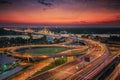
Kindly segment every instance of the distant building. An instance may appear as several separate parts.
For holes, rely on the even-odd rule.
[[[70,38],[69,39],[75,42],[79,42],[84,43],[84,41],[82,40],[78,40],[80,39],[72,37]]]
[[[28,28],[23,31],[26,33],[33,33],[35,31],[29,28]]]
[[[35,39],[42,38],[44,36],[42,35],[32,35],[32,38]]]
[[[51,31],[45,28],[41,30],[37,32],[37,33],[45,35],[53,35],[51,36],[55,35],[54,32]]]
[[[106,38],[110,37],[110,34],[91,34],[94,36],[106,37]]]
[[[60,34],[61,37],[69,37],[69,34]]]
[[[67,34],[67,31],[61,31],[60,34]]]
[[[46,35],[46,39],[48,43],[53,43],[54,41],[53,37],[50,35]]]
[[[62,37],[69,37],[71,35],[66,32],[68,31],[62,31],[58,34]]]

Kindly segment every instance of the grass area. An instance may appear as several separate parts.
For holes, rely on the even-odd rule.
[[[41,73],[49,70],[63,64],[67,62],[67,58],[60,58],[56,60],[50,64],[39,71],[32,76],[35,76]]]
[[[58,47],[59,48],[55,47],[50,47],[52,48],[39,48],[28,50],[25,52],[32,54],[52,54],[60,52],[66,50],[66,48],[62,48]]]

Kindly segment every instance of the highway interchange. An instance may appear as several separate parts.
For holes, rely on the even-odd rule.
[[[95,70],[97,66],[101,64],[99,63],[101,63],[107,58],[109,54],[108,50],[107,50],[105,45],[100,43],[101,42],[91,41],[93,40],[84,39],[88,44],[88,45],[92,47],[86,52],[84,56],[82,56],[71,62],[61,66],[48,71],[33,78],[31,80],[55,80],[53,79],[58,80],[71,80],[75,78],[77,78],[81,80],[85,80],[86,78],[86,80],[90,78],[90,76],[88,76],[90,72],[91,73],[94,69],[95,67]],[[91,62],[86,62],[84,59],[85,56],[89,56],[91,60],[89,61]]]
[[[58,47],[56,46],[63,47],[71,48],[70,50],[64,51],[57,54],[63,54],[58,57],[63,57],[67,54],[71,54],[71,52],[75,50],[79,50],[81,51],[80,53],[84,52],[84,54],[79,56],[75,59],[69,62],[52,69],[51,69],[36,76],[30,77],[31,76],[44,67],[48,65],[53,61],[52,57],[43,55],[37,56],[37,58],[46,58],[46,59],[38,63],[32,65],[32,66],[25,70],[20,72],[19,75],[11,79],[12,80],[24,80],[29,78],[29,80],[87,80],[91,79],[97,74],[107,65],[114,59],[118,56],[120,55],[116,54],[118,55],[110,55],[110,52],[108,48],[105,44],[101,43],[98,41],[90,40],[92,39],[79,38],[80,40],[84,40],[87,44],[87,46],[70,46],[63,44],[56,44],[48,45],[50,44],[44,45],[31,45],[28,47],[46,46],[52,47],[53,46]],[[25,48],[29,46],[28,45],[26,46],[19,46],[6,48],[0,49],[2,50],[6,50],[6,49],[12,53],[10,54],[14,57],[22,57],[20,58],[24,57],[17,53],[15,50],[21,48]],[[86,57],[90,58],[90,61],[86,61],[85,58]],[[32,56],[27,56],[25,57],[34,58],[33,56]]]

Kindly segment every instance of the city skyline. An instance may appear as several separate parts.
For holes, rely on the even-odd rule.
[[[98,24],[103,25],[114,25],[119,27],[120,23],[120,2],[119,0],[91,0],[93,1],[87,0],[18,0],[0,0],[0,15],[1,13],[0,18],[0,23],[10,23],[31,24],[65,24],[75,25],[73,24],[82,25],[94,25]]]

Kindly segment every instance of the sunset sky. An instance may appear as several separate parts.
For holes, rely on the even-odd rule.
[[[120,25],[120,0],[0,0],[0,23],[24,23],[41,24],[111,24]]]

